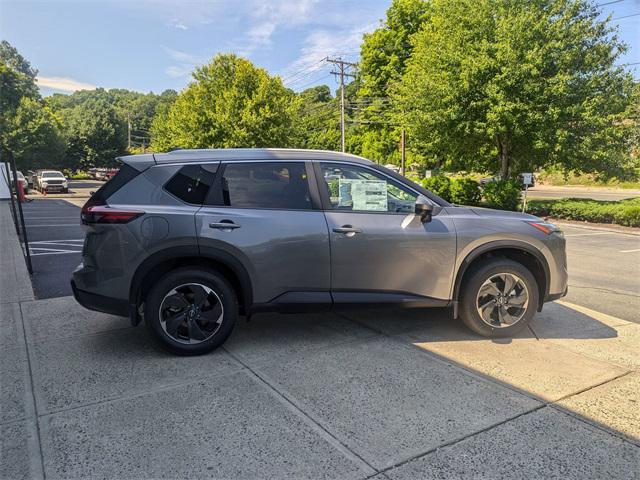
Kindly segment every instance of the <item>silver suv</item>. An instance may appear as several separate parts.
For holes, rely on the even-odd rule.
[[[231,149],[223,150],[186,150],[122,157],[120,172],[93,195],[80,214],[86,231],[82,263],[73,273],[72,286],[76,300],[87,308],[129,317],[135,326],[143,319],[162,346],[177,354],[189,355],[209,352],[226,341],[240,313],[248,317],[259,311],[295,312],[357,306],[450,307],[454,318],[460,317],[468,327],[482,336],[510,336],[525,327],[543,303],[566,295],[567,275],[564,237],[557,227],[531,215],[471,207],[455,206],[399,175],[360,157],[335,152],[276,149]]]

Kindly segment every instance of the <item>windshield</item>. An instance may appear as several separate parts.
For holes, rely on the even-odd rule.
[[[64,176],[62,173],[58,172],[44,172],[42,176],[44,177],[42,178],[64,178]]]

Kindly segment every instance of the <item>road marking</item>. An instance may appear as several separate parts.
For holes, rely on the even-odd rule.
[[[45,240],[30,242],[30,248],[29,248],[31,256],[54,255],[77,253],[81,253],[84,241],[84,239],[62,239],[60,240]],[[80,250],[71,250],[68,248],[59,248],[61,247],[72,247]],[[52,247],[58,247],[56,248],[50,248]]]
[[[45,220],[64,219],[62,220],[76,219],[80,216],[76,215],[73,215],[75,216],[68,215],[70,216],[63,216],[55,217],[57,216],[45,217],[31,217],[27,216],[24,220]]]
[[[570,234],[566,234],[563,236],[568,237],[591,236],[606,235],[615,235],[619,233],[617,232],[593,232],[595,233],[590,233]]]
[[[556,300],[555,303],[583,314],[592,318],[600,321],[606,325],[611,326],[618,326],[625,325],[633,323],[619,318],[614,316],[593,310],[583,306],[560,300]]]
[[[625,253],[640,252],[640,249],[632,249],[630,250],[624,250],[618,252],[620,253]]]
[[[64,251],[60,250],[60,251],[51,252],[35,253],[30,252],[30,256],[32,257],[37,256],[50,255],[54,255],[69,254],[73,253],[78,254],[76,253],[81,253],[81,251]]]
[[[26,226],[30,228],[41,227],[61,227],[72,226],[79,227],[82,225],[79,223],[75,223],[73,224],[53,224],[41,225],[37,225],[27,224]]]

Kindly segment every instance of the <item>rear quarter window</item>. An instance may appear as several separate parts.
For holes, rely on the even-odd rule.
[[[189,204],[202,205],[214,180],[217,165],[185,165],[165,184],[164,189],[168,192],[182,201]]]
[[[106,202],[106,200],[122,187],[137,176],[140,172],[131,166],[124,164],[114,176],[97,190],[92,197],[93,200]]]

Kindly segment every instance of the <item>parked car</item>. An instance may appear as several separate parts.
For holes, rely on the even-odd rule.
[[[28,194],[29,189],[27,180],[21,171],[17,171],[17,175],[18,181],[22,186],[25,194]],[[15,192],[13,172],[9,169],[9,177],[11,184],[12,191],[14,191]]]
[[[38,170],[36,175],[35,184],[35,188],[41,192],[48,192],[46,193],[57,192],[68,193],[68,182],[65,176],[61,172],[54,170]]]
[[[32,170],[28,170],[27,173],[26,177],[28,188],[34,188],[34,179],[35,181],[36,172]]]
[[[565,296],[567,289],[565,238],[557,227],[529,214],[454,206],[402,176],[360,157],[334,152],[269,149],[230,149],[226,150],[178,150],[167,153],[125,156],[118,174],[98,190],[83,207],[81,217],[86,234],[81,263],[75,271],[71,282],[76,301],[90,309],[129,317],[135,326],[143,319],[157,341],[168,350],[183,355],[203,354],[221,345],[231,333],[239,313],[248,316],[261,311],[309,311],[354,306],[451,307],[452,314],[478,334],[493,337],[510,336],[523,329],[545,302]]]

